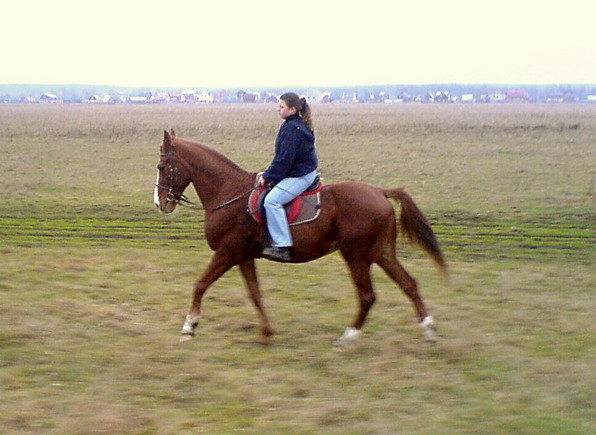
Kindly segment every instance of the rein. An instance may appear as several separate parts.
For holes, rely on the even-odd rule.
[[[165,156],[169,157],[170,172],[169,175],[169,182],[170,186],[164,186],[158,183],[154,186],[168,191],[168,195],[166,199],[167,203],[174,203],[178,205],[184,205],[190,208],[200,210],[207,210],[212,211],[221,209],[236,202],[244,197],[248,196],[257,187],[254,187],[247,191],[215,207],[204,207],[189,200],[184,193],[175,194],[173,188],[176,176],[179,172],[175,164],[174,153],[170,152],[171,153],[160,153],[160,156]]]
[[[171,201],[168,199],[169,202],[175,202],[180,205],[185,205],[190,208],[200,210],[207,210],[212,211],[216,210],[221,209],[249,195],[256,188],[252,188],[246,192],[239,195],[215,207],[205,207],[197,204],[191,201],[182,193],[179,198]]]

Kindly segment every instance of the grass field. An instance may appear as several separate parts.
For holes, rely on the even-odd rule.
[[[276,333],[271,347],[256,345],[259,323],[236,269],[223,276],[206,294],[203,316],[195,340],[180,346],[177,336],[190,303],[192,285],[211,255],[202,235],[202,213],[185,208],[170,216],[157,214],[151,198],[163,129],[174,128],[178,135],[211,145],[250,171],[263,170],[270,161],[279,120],[272,105],[159,106],[0,105],[0,378],[0,433],[228,433],[237,431],[275,433],[595,433],[594,261],[596,110],[595,105],[409,105],[324,105],[314,107],[318,147],[325,183],[356,179],[385,187],[404,186],[431,220],[452,271],[448,284],[442,281],[425,255],[398,240],[401,260],[418,281],[427,304],[439,325],[440,341],[432,346],[424,341],[407,298],[377,269],[373,270],[378,298],[358,346],[339,353],[330,346],[356,314],[356,299],[342,260],[335,254],[307,265],[278,265],[261,260],[258,264],[264,296]]]

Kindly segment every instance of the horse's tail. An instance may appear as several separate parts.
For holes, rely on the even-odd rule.
[[[422,212],[415,203],[410,195],[400,188],[386,189],[382,190],[385,197],[393,199],[401,204],[401,212],[400,221],[401,227],[411,243],[416,243],[427,252],[443,272],[446,273],[447,267],[442,251],[430,224]]]

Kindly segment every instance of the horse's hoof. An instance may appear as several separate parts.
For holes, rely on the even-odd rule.
[[[194,335],[188,334],[182,334],[180,337],[179,342],[183,343],[191,340],[194,338]]]
[[[341,337],[333,342],[334,349],[339,350],[347,349],[353,347],[356,343],[361,335],[362,331],[351,327],[348,327]]]
[[[332,347],[334,351],[338,351],[339,352],[349,350],[355,348],[358,342],[357,340],[346,340],[338,339],[333,342],[333,343]]]
[[[257,341],[257,343],[263,346],[271,346],[272,343],[270,337],[266,336],[261,336]]]
[[[423,330],[424,335],[427,342],[431,343],[435,343],[439,340],[436,333],[437,327],[432,316],[426,316],[420,324],[420,325]]]
[[[430,330],[424,332],[426,342],[435,344],[438,340],[438,338],[434,331]]]

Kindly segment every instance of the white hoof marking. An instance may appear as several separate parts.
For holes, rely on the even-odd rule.
[[[436,342],[438,338],[436,334],[436,325],[432,316],[429,315],[424,318],[420,325],[423,330],[425,337],[428,342]]]
[[[362,333],[362,331],[358,329],[352,327],[348,327],[344,332],[340,338],[334,342],[334,347],[345,347],[355,343]]]
[[[193,336],[194,335],[194,331],[196,327],[198,324],[199,318],[198,316],[194,317],[187,315],[181,331],[181,334],[189,336]]]

